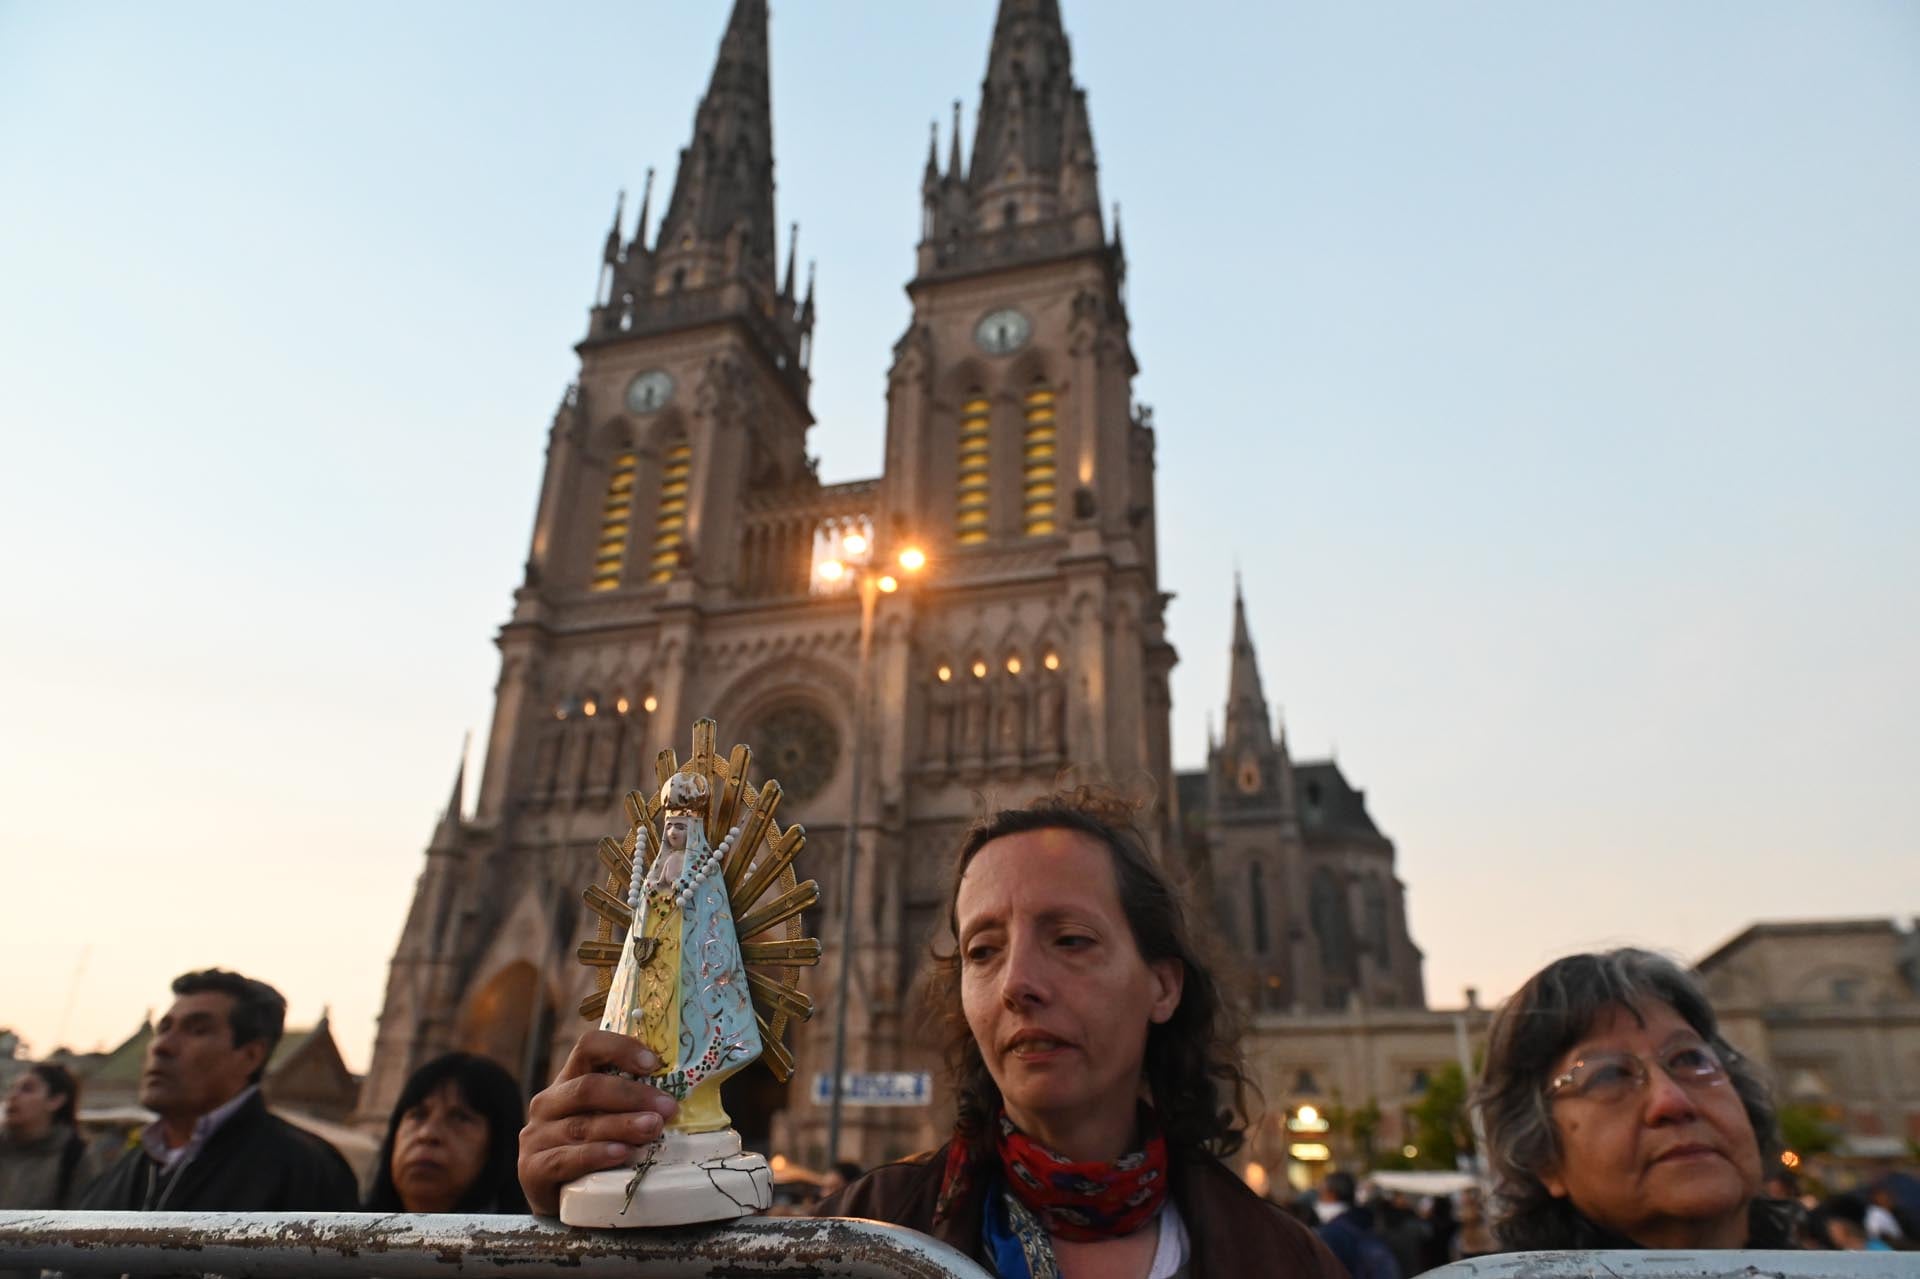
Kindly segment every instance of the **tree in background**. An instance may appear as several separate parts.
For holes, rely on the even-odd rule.
[[[1361,1168],[1379,1167],[1374,1155],[1374,1143],[1383,1116],[1378,1101],[1370,1098],[1359,1107],[1347,1108],[1336,1093],[1325,1114],[1330,1130],[1342,1138],[1350,1151],[1356,1154]]]
[[[1454,1169],[1460,1154],[1474,1152],[1471,1122],[1467,1101],[1468,1089],[1464,1075],[1458,1064],[1449,1063],[1433,1075],[1424,1096],[1407,1112],[1412,1125],[1411,1142],[1418,1152],[1407,1162],[1410,1167]]]
[[[1831,1107],[1801,1102],[1791,1102],[1780,1106],[1777,1113],[1780,1134],[1785,1147],[1803,1158],[1831,1152],[1838,1143],[1839,1134],[1831,1119]]]

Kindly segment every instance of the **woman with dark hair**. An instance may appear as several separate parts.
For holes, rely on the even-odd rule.
[[[1264,1272],[1345,1279],[1338,1262],[1306,1228],[1248,1189],[1219,1159],[1240,1146],[1247,1087],[1228,1004],[1189,933],[1183,902],[1150,854],[1127,805],[1085,787],[991,815],[970,830],[959,851],[948,903],[954,949],[935,953],[929,996],[945,1027],[958,1121],[952,1139],[940,1150],[878,1169],[820,1205],[819,1214],[868,1217],[913,1227],[956,1246],[1007,1279],[1032,1275],[1213,1276],[1245,1273],[1252,1257]]]
[[[1762,1170],[1778,1151],[1774,1111],[1759,1073],[1721,1037],[1712,1008],[1695,979],[1673,962],[1645,950],[1623,949],[1564,957],[1536,974],[1502,1007],[1493,1024],[1476,1102],[1481,1109],[1494,1185],[1493,1233],[1508,1250],[1623,1248],[1687,1249],[1792,1247],[1784,1216],[1760,1196]]]
[[[71,1207],[100,1168],[77,1131],[78,1082],[67,1068],[56,1063],[37,1063],[15,1078],[0,1109],[0,1209],[58,1209]]]
[[[518,1135],[525,1116],[517,1084],[505,1069],[487,1058],[453,1051],[427,1062],[409,1078],[392,1112],[372,1188],[365,1205],[368,1211],[423,1213],[524,1213],[528,1209],[515,1173]]]

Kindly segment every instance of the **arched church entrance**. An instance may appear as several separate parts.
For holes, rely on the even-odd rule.
[[[492,1059],[521,1081],[523,1093],[530,1096],[544,1086],[550,1077],[550,1047],[554,1030],[554,1012],[551,1000],[539,999],[539,979],[533,964],[523,961],[506,965],[483,984],[468,1001],[459,1026],[458,1043],[462,1050]],[[540,1010],[537,1020],[534,1012],[537,1003]]]

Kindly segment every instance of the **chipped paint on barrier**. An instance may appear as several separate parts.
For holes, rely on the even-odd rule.
[[[649,1231],[585,1231],[527,1217],[381,1214],[281,1214],[0,1212],[0,1269],[49,1268],[76,1274],[193,1270],[261,1276],[265,1279],[350,1279],[367,1273],[373,1255],[382,1279],[423,1279],[478,1270],[511,1270],[517,1279],[659,1276],[780,1275],[985,1279],[986,1272],[951,1247],[904,1228],[851,1219],[759,1218],[721,1226]]]

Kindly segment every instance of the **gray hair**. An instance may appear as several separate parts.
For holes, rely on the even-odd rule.
[[[1563,1249],[1596,1246],[1591,1227],[1570,1203],[1549,1193],[1539,1174],[1559,1159],[1559,1145],[1546,1090],[1553,1067],[1610,1008],[1638,1011],[1657,1003],[1670,1007],[1722,1058],[1764,1157],[1771,1158],[1778,1146],[1774,1108],[1763,1075],[1721,1037],[1713,1009],[1696,979],[1674,961],[1645,950],[1624,948],[1565,957],[1543,968],[1503,1005],[1491,1028],[1484,1068],[1473,1098],[1485,1125],[1485,1146],[1494,1186],[1488,1213],[1493,1231],[1504,1247],[1515,1250]]]

